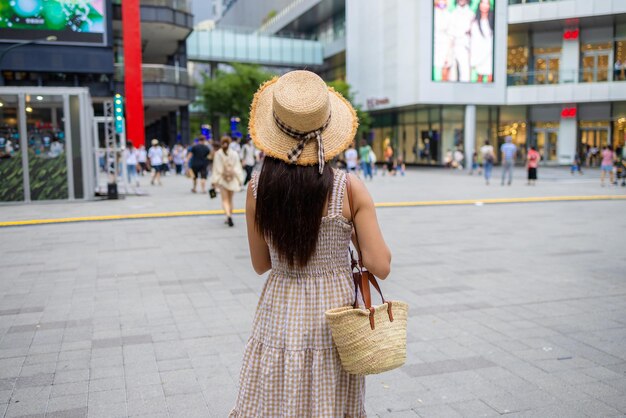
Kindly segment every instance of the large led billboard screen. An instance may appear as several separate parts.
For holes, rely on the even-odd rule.
[[[58,43],[82,44],[98,44],[102,45],[106,43],[106,0],[0,0],[0,40],[7,41],[21,41],[42,40],[50,36],[55,36]]]
[[[495,10],[495,0],[434,0],[433,14],[432,79],[437,82],[492,83],[493,79]]]

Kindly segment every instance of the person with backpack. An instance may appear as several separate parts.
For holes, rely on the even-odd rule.
[[[528,185],[535,185],[537,178],[537,171],[539,162],[541,159],[540,153],[536,150],[535,146],[531,146],[526,156],[528,175]]]
[[[233,206],[233,197],[234,193],[240,191],[244,180],[243,171],[239,154],[230,148],[231,138],[225,135],[221,140],[221,147],[216,153],[214,157],[213,169],[211,181],[212,186],[219,189],[221,195],[222,207],[226,215],[226,219],[225,223],[232,228],[234,225],[232,218]]]
[[[483,163],[484,173],[485,180],[487,185],[489,186],[493,167],[495,160],[494,148],[487,139],[484,144],[480,149],[481,154]]]

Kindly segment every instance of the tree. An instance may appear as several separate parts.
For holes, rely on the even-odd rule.
[[[201,90],[204,108],[210,120],[214,121],[225,117],[227,122],[231,117],[236,116],[241,119],[241,130],[244,134],[248,129],[249,113],[254,94],[262,83],[272,78],[274,74],[265,71],[257,65],[241,64],[231,63],[232,71],[218,70],[213,78],[205,77]],[[219,126],[213,126],[215,134],[219,134]]]
[[[362,134],[370,131],[372,124],[372,120],[371,116],[368,112],[364,111],[360,105],[355,104],[354,97],[354,93],[350,84],[343,80],[338,79],[338,80],[327,82],[328,85],[338,92],[352,104],[356,111],[359,121],[359,125],[357,133],[357,138],[359,138]]]

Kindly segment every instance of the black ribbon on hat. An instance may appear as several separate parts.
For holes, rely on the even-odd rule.
[[[319,128],[313,131],[305,132],[297,130],[284,123],[274,112],[273,114],[275,122],[281,131],[293,138],[299,140],[298,144],[286,155],[290,163],[296,164],[302,153],[306,145],[311,139],[315,138],[318,146],[318,157],[319,175],[323,173],[325,162],[322,133],[329,125],[331,118],[331,114],[329,114],[328,118],[324,124]]]

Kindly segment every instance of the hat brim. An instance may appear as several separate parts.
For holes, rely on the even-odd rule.
[[[249,123],[249,133],[256,147],[269,156],[289,163],[288,153],[297,145],[298,140],[284,133],[275,123],[273,113],[273,96],[274,86],[278,78],[276,77],[262,85],[255,94],[251,108]],[[356,112],[350,103],[340,94],[331,87],[328,87],[331,111],[331,120],[322,133],[322,137],[324,148],[324,160],[329,161],[346,149],[355,138],[358,126],[358,120]],[[301,165],[313,165],[318,163],[317,142],[312,140],[306,144],[302,153],[296,164]]]

